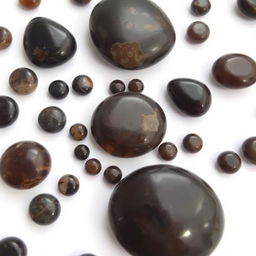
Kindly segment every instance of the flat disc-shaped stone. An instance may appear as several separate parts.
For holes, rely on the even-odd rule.
[[[219,242],[222,236],[224,224],[224,217],[221,204],[213,190],[202,180],[197,176],[187,171],[180,168],[168,165],[157,165],[142,168],[136,171],[120,182],[113,193],[109,203],[109,216],[112,229],[118,240],[129,253],[134,256],[208,256],[215,248]]]
[[[97,107],[92,118],[92,134],[99,145],[106,151],[113,155],[121,157],[135,157],[146,153],[152,150],[159,145],[166,131],[166,120],[164,112],[157,103],[145,95],[137,93],[128,93],[118,93],[108,98]]]
[[[106,0],[100,2],[94,9],[90,18],[90,30],[92,39],[95,45],[104,57],[113,64],[122,68],[129,69],[138,69],[147,67],[156,63],[168,54],[173,47],[175,40],[175,32],[169,19],[166,15],[157,5],[150,1],[146,0]]]
[[[61,25],[49,19],[41,17],[37,17],[30,21],[26,28],[24,36],[24,45],[25,51],[29,59],[36,65],[42,67],[49,68],[57,66],[62,64],[72,58],[76,51],[77,46],[75,39],[71,33],[65,28]]]

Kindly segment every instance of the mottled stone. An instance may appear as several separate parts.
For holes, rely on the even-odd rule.
[[[163,143],[159,146],[158,151],[161,158],[167,161],[173,160],[177,155],[178,151],[178,150],[175,144],[174,144],[170,142],[166,142],[164,143]]]
[[[119,80],[115,80],[111,82],[109,88],[109,89],[112,94],[121,93],[119,92],[124,92],[126,88],[126,87],[123,81]]]
[[[256,137],[249,137],[251,138],[246,139],[243,144],[242,147],[242,151],[246,159],[251,163],[256,165]]]
[[[0,169],[1,175],[4,181],[9,185],[17,189],[28,189],[33,187],[39,184],[46,178],[50,171],[51,165],[51,158],[47,150],[40,144],[36,142],[30,141],[23,141],[15,144],[9,147],[3,154],[1,158],[0,165]]]
[[[17,120],[19,113],[19,109],[18,105],[15,100],[7,96],[0,96],[0,128],[6,127],[12,124]]]
[[[230,151],[224,151],[226,152],[222,152],[218,157],[217,161],[218,165],[222,171],[228,174],[232,174],[237,172],[240,169],[241,165],[241,159],[237,153]]]
[[[66,175],[62,177],[61,177],[58,183],[58,188],[60,192],[61,193],[66,196],[71,196],[75,194],[76,194],[79,189],[80,184],[78,178],[73,175]]]
[[[79,75],[73,80],[72,87],[75,92],[80,95],[86,95],[90,93],[92,91],[93,87],[93,82],[91,78],[85,75]]]
[[[24,35],[24,47],[28,58],[36,65],[41,67],[48,68],[54,67],[62,64],[66,62],[73,57],[75,53],[77,48],[75,39],[71,33],[65,28],[61,25],[49,19],[41,17],[37,17],[30,21],[26,28]]]
[[[121,157],[135,157],[146,153],[152,150],[159,145],[166,131],[166,120],[164,112],[158,104],[148,97],[142,94],[125,92],[127,93],[119,93],[112,96],[103,101],[97,108],[93,114],[91,127],[93,136],[97,142],[104,150],[113,155]]]
[[[7,237],[0,241],[0,256],[27,256],[27,248],[25,244],[20,238],[14,237]]]
[[[122,178],[122,172],[120,168],[116,166],[110,166],[107,168],[106,169],[104,173],[104,177],[107,182],[111,184],[117,184]]]
[[[171,50],[175,42],[175,32],[169,19],[163,11],[153,2],[146,0],[106,0],[100,2],[94,9],[90,18],[90,29],[91,37],[95,45],[102,55],[111,63],[119,67],[127,69],[141,69],[152,65],[156,63],[166,56]]]
[[[208,25],[203,22],[199,21],[195,21],[197,22],[193,22],[188,28],[187,31],[187,37],[191,42],[196,43],[200,43],[205,42],[208,38],[210,34],[210,30],[208,26]]]
[[[85,137],[86,139],[86,137],[88,133],[87,128],[82,124],[78,123],[73,125],[72,125],[69,131],[70,135],[74,140],[79,141],[83,140]]]
[[[69,89],[68,84],[61,80],[56,80],[51,83],[48,90],[50,95],[54,98],[57,99],[62,99],[66,98],[69,92]]]
[[[13,38],[12,39],[12,35],[11,33],[7,28],[3,27],[0,26],[0,50],[8,48],[12,42]]]
[[[131,92],[135,92],[139,93],[143,92],[144,88],[144,84],[141,80],[137,79],[134,79],[130,81],[128,85],[128,90]]]
[[[213,190],[204,181],[194,174],[183,169],[177,167],[166,165],[156,165],[142,168],[134,172],[122,180],[116,188],[113,193],[109,203],[109,216],[112,229],[119,242],[131,255],[138,256],[201,256],[210,255],[218,244],[222,236],[224,225],[224,217],[221,204]]]
[[[199,135],[195,134],[189,134],[185,136],[183,140],[183,146],[185,150],[191,153],[196,153],[200,151],[202,149],[203,145],[203,141],[201,137]]]
[[[85,160],[89,157],[90,153],[90,149],[85,145],[81,144],[77,146],[74,150],[74,154],[77,159],[81,160]]]
[[[200,16],[207,14],[210,10],[211,8],[211,4],[209,0],[193,0],[191,4],[191,9],[193,13],[194,14]]]
[[[87,173],[92,175],[96,175],[101,171],[102,167],[101,162],[97,159],[93,159],[95,158],[91,159],[90,159],[86,161],[85,166],[85,170]]]
[[[237,4],[240,11],[246,16],[250,18],[256,19],[256,1],[254,0],[237,0]]]

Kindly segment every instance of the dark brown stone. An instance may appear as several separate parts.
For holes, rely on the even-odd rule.
[[[173,145],[175,144],[168,142],[164,142],[166,143],[162,143],[159,147],[158,150],[159,154],[161,157],[163,159],[167,161],[173,160],[176,156],[178,152],[176,145]]]
[[[93,82],[91,78],[85,75],[79,75],[73,80],[72,87],[75,92],[80,95],[86,95],[90,93],[92,91],[93,87]]]
[[[86,139],[86,137],[88,133],[87,128],[82,124],[79,123],[75,124],[71,127],[69,132],[71,136],[74,140],[79,141],[83,140],[85,137]]]
[[[93,135],[98,144],[107,152],[113,155],[121,157],[135,157],[146,153],[152,150],[159,145],[166,131],[166,120],[164,112],[158,104],[148,97],[142,94],[125,92],[127,93],[118,93],[108,98],[100,104],[93,114],[91,127]]]
[[[6,127],[12,124],[17,120],[19,113],[19,109],[18,105],[15,100],[7,96],[0,96],[0,128]]]
[[[0,256],[27,256],[27,248],[24,242],[20,239],[16,237],[7,237],[0,241]]]
[[[217,162],[222,171],[226,172],[224,173],[232,174],[236,172],[240,169],[241,165],[241,159],[237,153],[230,151],[226,151],[222,153],[218,156]]]
[[[111,184],[117,184],[122,178],[122,172],[120,168],[116,166],[110,166],[105,170],[104,175],[104,177],[107,182]]]
[[[79,189],[79,183],[80,185],[78,178],[73,175],[66,175],[62,177],[61,177],[58,183],[58,188],[60,192],[61,193],[66,196],[71,196],[75,194]]]
[[[12,40],[12,35],[10,31],[7,28],[3,27],[0,26],[0,50],[3,49],[7,49],[5,48],[9,47],[12,42],[13,38]]]
[[[34,9],[38,7],[40,5],[41,1],[42,0],[19,0],[20,3],[23,8],[30,9]]]
[[[85,169],[87,173],[92,175],[96,175],[101,171],[102,167],[100,161],[97,159],[90,159],[86,161],[85,165]]]
[[[246,140],[245,141],[242,146],[242,151],[246,159],[251,163],[256,165],[256,137],[251,137]]]
[[[234,89],[239,89],[244,88],[250,86],[255,83],[256,79],[256,64],[254,60],[248,56],[241,54],[228,54],[219,58],[214,64],[212,70],[213,75],[216,80],[222,85],[229,88]]]
[[[131,92],[136,92],[138,93],[143,92],[144,88],[144,84],[141,80],[137,79],[134,79],[130,81],[128,85],[128,90]]]
[[[187,36],[190,41],[196,43],[201,43],[207,40],[210,34],[210,30],[208,26],[208,25],[203,22],[199,21],[195,21],[197,22],[194,22],[188,27],[187,32]]]
[[[191,9],[194,14],[199,16],[207,14],[210,10],[211,8],[211,4],[209,0],[193,0],[191,5]]]
[[[71,0],[76,4],[81,5],[85,5],[89,3],[91,0]]]
[[[237,4],[240,11],[245,15],[250,18],[256,19],[256,1],[254,0],[237,0]]]
[[[115,80],[111,82],[109,88],[111,93],[114,94],[121,92],[124,92],[126,88],[124,82],[120,80]]]
[[[9,185],[15,188],[20,189],[28,189],[34,187],[40,183],[46,178],[49,173],[51,166],[51,159],[49,154],[47,150],[43,146],[38,143],[30,141],[23,141],[15,144],[8,148],[3,154],[1,159],[0,166],[1,175],[4,181]]]
[[[202,149],[203,145],[203,141],[200,136],[199,136],[196,134],[188,134],[183,140],[183,146],[188,152],[192,153],[196,153],[198,152]]]
[[[89,157],[90,151],[88,147],[85,145],[81,144],[77,146],[74,150],[74,154],[77,159],[81,160],[85,160]]]

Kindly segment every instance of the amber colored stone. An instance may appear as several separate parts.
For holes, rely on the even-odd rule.
[[[188,27],[187,32],[187,36],[189,40],[195,43],[201,43],[207,40],[210,34],[210,30],[208,26],[208,25],[203,22],[199,21],[195,21],[197,22],[194,22]]]
[[[148,97],[142,94],[125,92],[116,94],[108,98],[99,105],[93,114],[91,126],[92,133],[96,141],[104,150],[113,155],[121,157],[135,157],[146,153],[152,150],[159,145],[166,131],[166,120],[164,112],[158,104]]]
[[[92,175],[96,175],[101,171],[102,167],[100,161],[97,159],[90,159],[88,160],[87,160],[85,164],[85,168],[86,172]]]
[[[80,185],[78,178],[73,175],[63,175],[65,176],[61,177],[58,183],[58,188],[60,192],[61,193],[66,196],[71,196],[75,194],[79,189],[79,183]]]
[[[240,11],[245,15],[250,18],[256,19],[256,1],[254,0],[237,0],[237,4]]]
[[[81,144],[77,146],[74,150],[74,154],[77,159],[81,160],[85,160],[89,157],[90,153],[90,149],[85,145]]]
[[[15,144],[8,148],[3,154],[1,158],[0,167],[1,176],[6,183],[11,186],[18,189],[28,189],[34,187],[40,183],[46,178],[50,171],[51,165],[51,158],[47,150],[40,144],[36,142],[30,141],[23,141]]]
[[[137,92],[139,93],[143,91],[144,89],[144,84],[141,80],[137,79],[134,79],[130,81],[128,85],[128,90],[131,92]]]
[[[14,237],[9,237],[2,239],[0,242],[0,256],[27,256],[27,248],[25,244],[20,238]]]
[[[86,95],[90,93],[92,91],[93,87],[93,82],[91,78],[85,75],[79,75],[73,80],[72,87],[75,92],[80,95]]]
[[[84,5],[88,4],[91,0],[72,0],[73,2],[79,5]]]
[[[211,8],[211,4],[209,0],[193,0],[191,4],[191,9],[194,14],[199,16],[207,14],[210,10]]]
[[[240,169],[241,165],[241,159],[237,153],[230,151],[226,151],[222,153],[218,156],[217,162],[222,171],[226,172],[224,173],[232,174],[236,172]]]
[[[37,76],[33,70],[26,68],[19,68],[12,72],[9,78],[9,83],[11,87],[16,93],[24,95],[32,93],[36,89],[38,84],[38,80]]]
[[[126,88],[124,82],[120,80],[115,80],[111,82],[109,88],[110,92],[113,94],[119,93],[120,92],[124,92]]]
[[[255,83],[256,79],[256,64],[254,60],[248,56],[241,54],[228,54],[219,58],[214,64],[212,70],[213,75],[217,82],[226,87],[233,89],[239,89],[244,88],[250,86]]]
[[[115,189],[111,197],[109,204],[109,216],[111,227],[116,237],[121,244],[131,255],[142,256],[208,256],[213,252],[221,239],[224,227],[224,216],[221,204],[217,196],[211,188],[199,177],[192,173],[180,168],[168,165],[156,165],[142,168],[134,172],[122,180]]]
[[[38,7],[40,5],[41,1],[42,0],[19,0],[20,3],[22,7],[26,8],[27,9],[34,9]]]
[[[107,168],[106,169],[104,173],[104,177],[107,182],[111,184],[117,184],[122,178],[122,172],[120,168],[116,166],[110,166]]]
[[[75,124],[71,127],[69,132],[71,136],[74,140],[80,141],[84,139],[84,137],[85,139],[88,133],[87,129],[83,124],[77,123],[79,124]]]
[[[12,124],[17,120],[19,113],[19,108],[16,102],[11,98],[7,96],[0,96],[0,128],[6,127]]]
[[[244,142],[242,146],[242,151],[246,159],[251,163],[256,165],[256,137],[251,137],[244,141]]]
[[[173,145],[175,144],[168,142],[164,142],[166,143],[162,143],[159,147],[158,150],[159,154],[161,157],[163,159],[167,161],[173,160],[176,156],[178,152],[176,145]]]
[[[188,134],[183,140],[183,146],[188,152],[192,153],[196,153],[200,151],[202,149],[203,145],[203,141],[201,137],[196,134]]]
[[[11,33],[7,28],[3,27],[0,26],[0,50],[3,49],[7,49],[5,48],[9,47],[12,42],[13,38],[12,39],[12,35]]]

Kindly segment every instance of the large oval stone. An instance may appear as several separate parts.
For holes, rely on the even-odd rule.
[[[224,225],[224,216],[221,204],[213,190],[201,179],[197,176],[187,171],[180,168],[168,165],[157,165],[143,168],[136,171],[121,181],[114,191],[109,203],[109,216],[112,229],[118,240],[126,250],[134,256],[209,256],[219,242],[222,236]]]
[[[209,109],[211,104],[211,93],[208,87],[204,84],[198,81],[193,79],[181,78],[182,79],[177,79],[170,81],[167,87],[168,94],[178,108],[178,109],[187,114],[191,116],[195,116],[195,117],[204,115]]]
[[[166,120],[164,112],[157,103],[145,95],[137,93],[130,93],[119,93],[112,96],[103,101],[97,108],[94,113],[92,119],[92,133],[96,141],[104,150],[113,155],[120,157],[135,157],[146,153],[157,147],[162,140],[166,130]]]
[[[77,46],[75,39],[71,33],[65,28],[61,25],[49,19],[41,17],[37,17],[30,21],[26,28],[24,36],[24,45],[25,51],[29,59],[36,65],[42,67],[49,68],[57,66],[62,64],[72,58],[76,51]]]
[[[169,19],[163,11],[155,4],[148,0],[103,0],[94,9],[90,18],[90,31],[92,40],[102,55],[113,64],[122,68],[129,69],[138,69],[147,67],[156,63],[168,54],[172,48],[175,42],[175,32]]]

